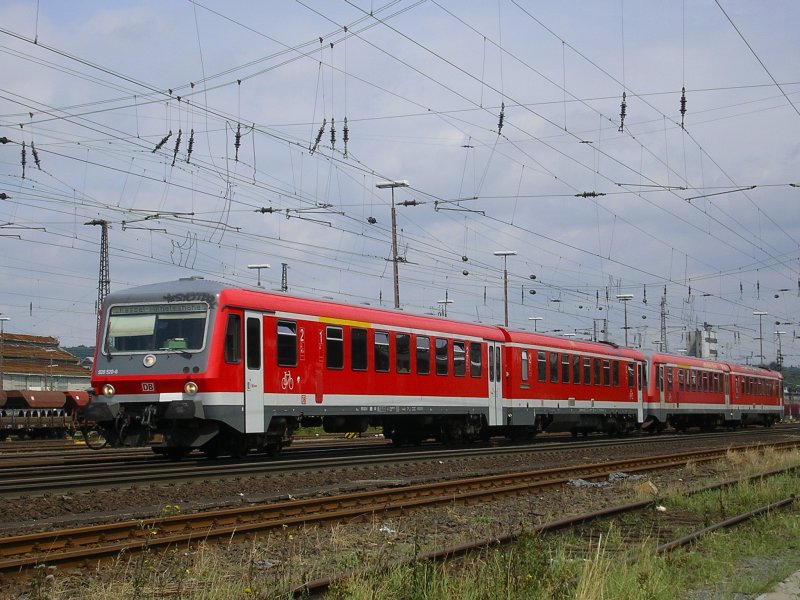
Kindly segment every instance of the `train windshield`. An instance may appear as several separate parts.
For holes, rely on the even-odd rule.
[[[171,303],[167,304],[123,305],[111,307],[105,345],[105,353],[174,352],[197,352],[204,348],[209,308],[206,303]]]

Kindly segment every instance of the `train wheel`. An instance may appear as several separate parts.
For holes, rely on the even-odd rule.
[[[99,450],[108,445],[109,441],[101,429],[85,427],[81,429],[84,441],[87,447],[93,450]]]
[[[264,450],[268,456],[273,457],[278,456],[280,453],[283,445],[280,440],[278,441],[269,443],[264,446]]]
[[[230,449],[231,451],[231,456],[238,459],[243,458],[247,455],[250,449],[248,440],[246,434],[238,434],[231,439]]]
[[[191,448],[181,447],[171,447],[166,450],[166,456],[172,460],[178,461],[182,459],[186,456],[191,452]]]
[[[218,458],[220,451],[220,444],[215,440],[211,440],[213,441],[207,443],[200,448],[205,457],[211,460]]]

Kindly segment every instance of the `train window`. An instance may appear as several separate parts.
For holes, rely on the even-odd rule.
[[[697,391],[697,373],[694,369],[690,371],[691,381],[691,390],[693,391]]]
[[[602,385],[601,373],[602,367],[602,361],[597,358],[593,358],[593,381],[595,385]]]
[[[559,367],[558,353],[554,352],[549,353],[550,357],[550,382],[558,383],[559,379],[558,367]]]
[[[351,369],[361,371],[367,370],[368,366],[367,329],[354,328],[350,330],[351,346]]]
[[[293,321],[277,321],[277,362],[279,366],[288,366],[292,367],[297,365],[297,324]]]
[[[416,370],[418,374],[425,375],[430,374],[430,338],[423,336],[416,336]]]
[[[540,382],[546,382],[546,353],[543,351],[538,351],[538,355],[537,362],[538,360],[537,371],[537,380]]]
[[[667,383],[667,391],[672,391],[673,389],[673,370],[671,367],[667,367],[666,375]]]
[[[591,358],[585,357],[583,360],[583,381],[585,385],[591,385],[592,381],[591,374]]]
[[[435,338],[435,352],[436,374],[439,375],[448,375],[449,371],[449,361],[448,340],[444,338]]]
[[[398,333],[395,336],[396,360],[396,372],[405,374],[410,373],[410,364],[411,360],[410,355],[410,334]]]
[[[261,369],[261,329],[260,318],[251,317],[246,319],[247,335],[246,339],[247,343],[246,352],[247,368],[253,370]]]
[[[482,348],[480,342],[471,342],[469,347],[470,367],[470,376],[478,378],[482,377]]]
[[[656,379],[655,386],[658,391],[663,391],[663,375],[664,367],[663,365],[659,365],[656,370]]]
[[[493,348],[490,346],[488,349],[488,353],[489,375],[489,381],[494,383],[495,379],[495,370],[493,356]]]
[[[629,362],[626,365],[626,369],[627,381],[628,387],[633,388],[634,386],[634,367],[633,363]]]
[[[105,351],[113,353],[125,352],[184,351],[198,351],[204,348],[208,306],[204,301],[194,303],[170,303],[166,304],[114,306],[110,309],[107,337],[105,341]]]
[[[234,364],[241,362],[241,316],[237,314],[230,314],[227,319],[224,349],[224,359],[226,363]]]
[[[612,377],[614,387],[619,387],[620,383],[620,379],[619,362],[615,360],[616,361],[612,361]]]
[[[388,372],[390,367],[390,359],[389,336],[388,332],[376,331],[374,334],[374,357],[375,371],[380,372]]]
[[[328,326],[326,329],[326,366],[330,369],[342,369],[344,366],[344,351],[343,328]]]
[[[685,387],[684,382],[684,370],[682,369],[678,369],[678,383],[679,389],[680,391],[684,391]]]
[[[581,383],[581,357],[578,355],[573,355],[573,369],[574,383],[579,384]]]
[[[648,370],[645,363],[640,373],[639,382],[639,389],[647,389],[648,383]]]
[[[466,376],[466,343],[463,341],[453,341],[453,372],[455,376]]]
[[[524,349],[521,352],[521,379],[524,383],[528,381],[529,374],[529,370],[528,351]]]
[[[562,357],[562,383],[570,383],[570,372],[571,358],[569,354],[563,352]]]
[[[710,374],[708,373],[704,373],[703,376],[703,391],[705,392],[709,392],[710,390]]]
[[[603,360],[603,385],[608,386],[610,385],[610,365],[609,360]]]
[[[501,353],[500,348],[498,345],[495,349],[495,369],[498,381],[501,381]]]

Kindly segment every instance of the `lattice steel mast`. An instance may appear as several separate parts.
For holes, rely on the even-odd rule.
[[[97,225],[101,226],[101,243],[100,262],[98,284],[98,294],[96,304],[97,323],[99,327],[101,309],[104,300],[110,291],[109,255],[108,238],[108,221],[100,219],[95,219],[84,224],[87,225]]]

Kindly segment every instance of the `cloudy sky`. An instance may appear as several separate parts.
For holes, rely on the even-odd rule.
[[[661,337],[661,304],[665,302],[668,349],[684,348],[687,331],[713,324],[723,357],[740,362],[776,359],[778,335],[787,364],[800,364],[800,227],[798,159],[800,140],[800,4],[793,1],[569,1],[313,0],[253,2],[5,0],[0,7],[0,135],[9,141],[0,147],[0,308],[7,331],[59,337],[63,345],[93,344],[102,228],[85,224],[95,219],[108,221],[111,290],[195,275],[239,285],[255,286],[258,276],[247,264],[270,263],[261,273],[263,287],[278,289],[285,262],[290,292],[392,307],[391,189],[377,189],[377,182],[406,180],[410,186],[395,189],[401,306],[408,313],[438,313],[446,306],[449,318],[492,323],[503,322],[503,261],[495,251],[517,251],[507,258],[511,326],[585,337],[604,330],[611,341],[624,342],[624,308],[617,295],[633,294],[628,304],[629,341],[652,351]]]

